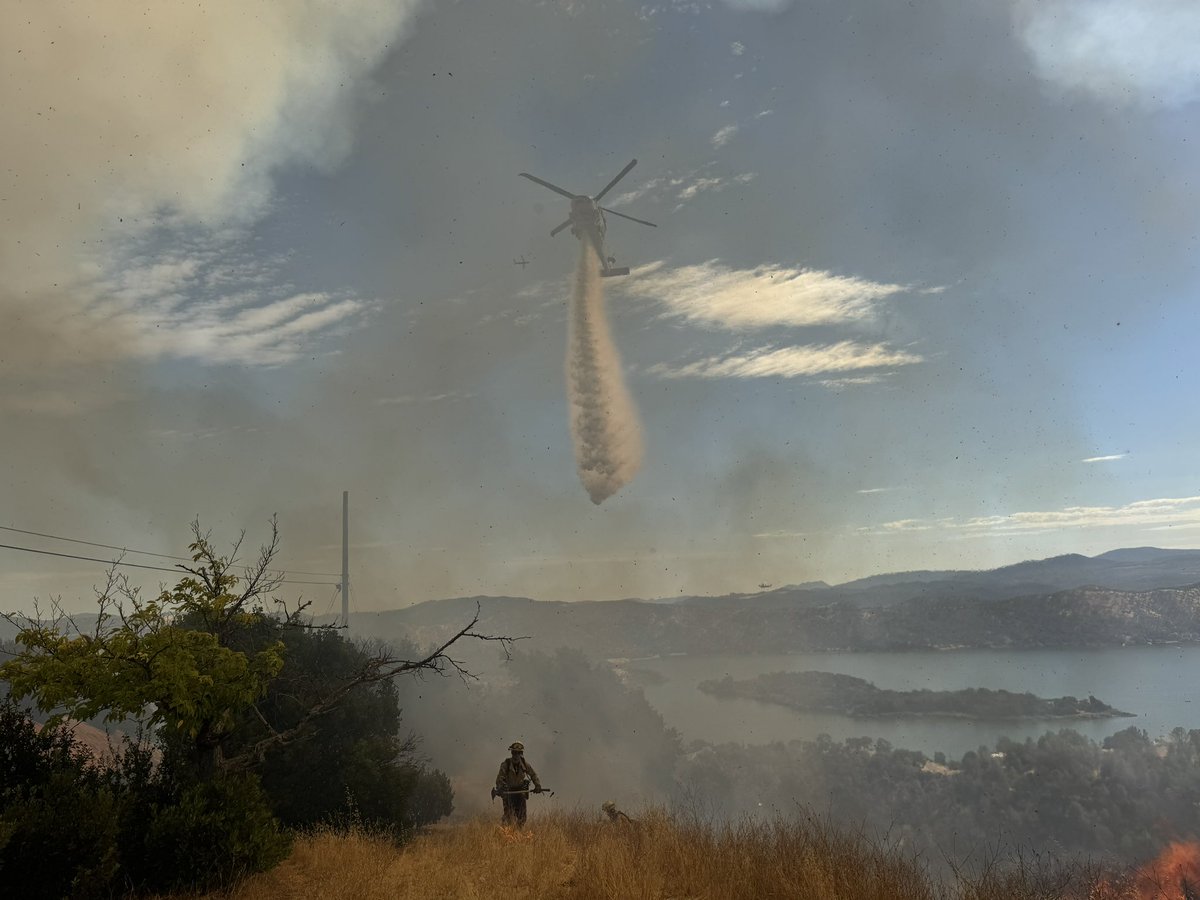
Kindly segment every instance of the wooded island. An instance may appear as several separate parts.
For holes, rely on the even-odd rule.
[[[1135,715],[1114,708],[1090,695],[1084,700],[1071,696],[1046,699],[1031,694],[980,688],[945,691],[920,690],[900,691],[881,689],[868,681],[848,675],[816,671],[767,673],[752,679],[736,680],[727,675],[723,679],[703,681],[699,686],[700,690],[721,698],[747,698],[780,705],[802,712],[830,712],[855,717],[939,716],[985,720],[1046,719],[1077,719],[1123,717]]]

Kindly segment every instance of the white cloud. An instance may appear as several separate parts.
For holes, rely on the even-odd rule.
[[[375,400],[377,405],[406,405],[436,403],[446,401],[455,401],[472,398],[476,395],[470,392],[451,391],[420,396],[422,395],[401,395],[389,397],[380,397]]]
[[[647,181],[637,188],[617,195],[608,204],[614,208],[637,200],[666,183],[667,179],[659,177]]]
[[[880,373],[869,375],[830,379],[824,379],[820,381],[820,385],[834,391],[840,392],[849,388],[881,383],[891,373]]]
[[[651,179],[634,189],[615,196],[610,204],[614,209],[637,201],[650,194],[663,189],[662,193],[674,190],[676,199],[680,203],[674,208],[678,210],[685,203],[701,193],[708,192],[720,192],[735,184],[745,185],[754,180],[758,174],[753,172],[744,173],[731,177],[711,176],[700,174],[710,169],[712,164],[708,164],[681,176],[665,176]]]
[[[757,329],[775,326],[810,326],[869,319],[880,300],[910,289],[903,285],[874,282],[857,277],[836,275],[826,271],[767,266],[750,269],[732,269],[712,260],[701,264],[668,269],[661,262],[639,268],[635,277],[622,286],[628,295],[659,301],[669,313],[694,322],[738,330]]]
[[[720,148],[729,142],[735,135],[739,129],[739,125],[732,124],[723,127],[713,134],[710,141],[714,148]]]
[[[897,520],[883,524],[880,528],[885,532],[903,532],[926,531],[931,530],[935,527],[933,523],[915,519],[904,519],[902,520]]]
[[[1137,527],[1149,530],[1160,530],[1165,527],[1191,527],[1200,524],[1200,496],[1178,498],[1160,498],[1133,502],[1122,506],[1075,506],[1054,510],[1019,512],[1004,515],[986,516],[963,519],[952,518],[933,520],[905,519],[859,529],[862,533],[881,534],[918,530],[940,530],[954,536],[969,538],[986,538],[1035,534],[1068,529],[1122,527]]]
[[[743,55],[746,49],[744,44],[739,41],[735,41],[731,43],[730,48],[732,55],[737,56]]]
[[[714,190],[722,187],[725,183],[722,178],[716,177],[710,178],[698,178],[679,192],[678,199],[683,200],[687,200],[692,198],[702,191]]]
[[[737,11],[752,12],[780,12],[789,8],[794,0],[723,0],[725,5]]]
[[[1083,463],[1092,463],[1112,461],[1123,459],[1129,454],[1126,453],[1117,454],[1091,457],[1080,460]]]
[[[1149,106],[1178,106],[1200,98],[1200,5],[1193,0],[1022,0],[1016,6],[1016,28],[1031,53],[1041,77],[1066,89],[1082,90],[1111,101],[1140,103]]]
[[[748,353],[714,357],[680,365],[658,364],[648,370],[652,374],[667,378],[789,378],[881,367],[901,366],[922,362],[922,357],[907,352],[894,350],[882,344],[867,345],[843,340],[835,344],[765,348]]]
[[[233,363],[247,365],[279,365],[317,347],[323,338],[366,316],[375,304],[357,297],[329,292],[302,292],[266,286],[276,280],[278,260],[254,260],[225,245],[209,245],[193,240],[186,251],[173,251],[154,258],[153,254],[130,255],[137,262],[124,265],[107,278],[100,276],[79,294],[91,296],[80,327],[89,321],[116,324],[128,338],[119,354],[131,359],[186,358],[211,363]]]

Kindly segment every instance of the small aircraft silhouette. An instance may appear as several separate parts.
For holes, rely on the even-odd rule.
[[[571,203],[569,218],[549,232],[552,238],[569,226],[573,235],[581,241],[586,241],[593,246],[601,263],[603,278],[629,274],[628,267],[616,267],[614,257],[607,254],[604,242],[606,227],[605,213],[613,215],[652,227],[658,227],[653,223],[602,207],[599,202],[636,164],[637,160],[633,159],[595,197],[573,194],[558,186],[528,173],[518,174],[569,199]]]
[[[518,259],[514,259],[513,262],[514,265],[518,265],[522,267],[522,269],[529,264],[529,261],[525,259],[523,255]]]
[[[761,590],[766,590],[774,586],[770,583],[759,583],[758,586]]]

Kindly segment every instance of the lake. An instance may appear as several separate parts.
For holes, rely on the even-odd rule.
[[[653,671],[666,678],[663,683],[643,686],[647,699],[684,738],[720,742],[764,743],[813,738],[824,732],[836,740],[866,735],[885,739],[897,747],[922,751],[929,756],[940,750],[953,759],[982,745],[993,746],[1000,735],[1019,740],[1068,727],[1097,741],[1133,725],[1157,738],[1177,726],[1200,729],[1200,646],[1171,646],[1078,650],[870,652],[841,652],[765,655],[675,656],[628,662],[628,669]],[[974,687],[1033,693],[1042,697],[1093,695],[1120,710],[1136,714],[1136,718],[1089,720],[967,721],[955,719],[856,719],[828,713],[802,713],[748,699],[718,699],[697,690],[699,682],[728,675],[740,680],[770,671],[826,671],[856,676],[888,690],[950,690]]]

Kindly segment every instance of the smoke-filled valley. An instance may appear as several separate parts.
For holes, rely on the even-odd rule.
[[[459,814],[488,813],[487,791],[506,743],[518,737],[554,798],[532,797],[535,812],[597,806],[608,800],[633,813],[650,805],[667,805],[680,815],[720,824],[750,817],[766,821],[820,815],[844,829],[863,829],[876,840],[888,837],[940,866],[978,864],[993,852],[1008,860],[1019,851],[1052,852],[1062,861],[1090,859],[1118,867],[1149,860],[1171,840],[1187,840],[1195,835],[1195,798],[1200,790],[1200,729],[1180,728],[1155,740],[1133,725],[1098,743],[1060,725],[1025,740],[1000,739],[955,756],[909,750],[870,736],[870,725],[862,725],[863,736],[834,741],[827,737],[756,745],[732,728],[724,741],[684,741],[646,701],[639,689],[622,681],[607,664],[592,662],[574,650],[555,653],[520,653],[504,666],[504,679],[466,685],[455,680],[420,683],[401,691],[405,725],[422,735],[421,750],[450,773]]]
[[[933,868],[983,862],[989,853],[1052,852],[1060,861],[1086,859],[1120,867],[1149,860],[1170,841],[1188,841],[1197,835],[1195,798],[1200,795],[1200,723],[1192,715],[1188,673],[1200,672],[1200,654],[1188,629],[1196,619],[1197,588],[1177,585],[1195,578],[1200,553],[1143,550],[1115,552],[1101,557],[1044,560],[989,572],[880,576],[858,584],[662,602],[624,601],[566,605],[508,598],[467,598],[355,618],[357,633],[429,644],[478,611],[486,632],[520,637],[509,660],[488,645],[462,647],[463,662],[478,678],[427,679],[402,686],[403,719],[454,783],[459,813],[485,812],[493,772],[509,740],[520,739],[555,799],[533,798],[535,808],[595,808],[604,800],[633,811],[655,803],[712,823],[821,815],[937,861]],[[712,699],[703,708],[703,739],[681,732],[690,695],[702,694],[701,680],[737,670],[765,672],[782,665],[797,671],[822,665],[876,671],[881,685],[913,684],[918,699],[943,685],[987,689],[1019,673],[1013,701],[1034,702],[1030,689],[1057,698],[1055,671],[1093,672],[1073,680],[1082,707],[1064,706],[1058,719],[1032,711],[1025,722],[981,709],[977,740],[953,738],[961,714],[948,711],[932,731],[907,731],[903,709],[887,720],[841,718],[779,708],[779,733],[756,732],[757,713],[738,708],[758,701]],[[867,620],[895,614],[873,629],[823,631],[813,626],[841,605]],[[973,624],[952,624],[956,644],[943,644],[937,623],[947,620],[945,586],[953,584],[958,605],[973,608]],[[923,626],[926,640],[881,644],[879,634],[913,635]],[[1150,590],[1082,587],[1105,569],[1108,582]],[[1103,712],[1112,690],[1135,719]],[[1175,698],[1160,715],[1146,715],[1159,696]],[[1150,677],[1145,654],[1155,657],[1158,675]],[[996,695],[982,689],[979,702],[997,703]],[[1051,594],[1022,595],[1034,583]],[[970,691],[958,691],[953,703],[969,703]],[[929,744],[901,743],[915,734]],[[989,664],[977,654],[1000,654]],[[820,652],[803,652],[805,639]]]

